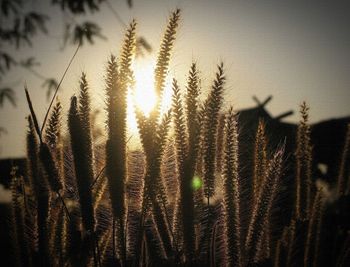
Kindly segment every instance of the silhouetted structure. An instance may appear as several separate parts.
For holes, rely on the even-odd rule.
[[[255,97],[252,97],[257,104],[255,108],[244,109],[239,111],[239,124],[240,134],[239,139],[241,159],[241,165],[252,164],[252,159],[246,155],[253,155],[253,151],[255,136],[260,118],[265,122],[267,136],[269,141],[270,147],[275,148],[281,143],[286,142],[286,156],[293,158],[294,156],[296,135],[297,131],[297,124],[294,124],[281,121],[284,118],[293,114],[293,111],[288,111],[273,118],[266,109],[266,105],[271,101],[272,96],[269,96],[265,101],[261,102]],[[319,122],[311,125],[311,141],[313,145],[313,165],[315,174],[314,178],[322,178],[332,184],[337,175],[338,166],[345,140],[347,125],[350,121],[350,116],[338,119],[332,119]],[[319,169],[319,164],[323,164],[327,173],[322,173]],[[292,166],[285,166],[289,169]]]

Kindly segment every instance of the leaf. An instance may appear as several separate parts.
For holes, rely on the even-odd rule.
[[[37,28],[41,30],[41,32],[45,33],[49,32],[48,31],[45,24],[49,19],[50,18],[46,15],[33,12],[32,11],[29,15],[32,21],[36,26]]]
[[[33,106],[28,89],[25,83],[25,86],[24,86],[26,98],[31,115],[32,119],[33,119],[34,127],[40,140],[40,143],[42,143],[42,137],[40,129],[38,122]]]
[[[71,35],[71,32],[72,24],[68,23],[66,23],[64,28],[63,41],[63,48],[65,47],[68,42],[69,39]]]
[[[16,62],[13,57],[6,53],[1,53],[0,51],[0,71],[4,73],[5,72],[4,67],[8,70],[10,70],[11,66],[17,65],[16,64]]]
[[[40,62],[36,61],[35,57],[30,57],[25,60],[23,60],[20,62],[21,66],[25,67],[26,68],[30,68],[36,66],[40,66]]]
[[[58,4],[62,10],[66,10],[67,9],[74,14],[83,14],[87,12],[88,11],[92,12],[100,10],[99,9],[99,5],[100,5],[102,1],[100,0],[52,0],[53,4]]]
[[[133,7],[133,0],[127,0],[128,7],[131,8]]]
[[[45,88],[47,89],[46,96],[48,100],[50,99],[51,95],[52,92],[56,92],[55,91],[58,86],[58,83],[56,79],[52,78],[49,78],[45,80],[42,84],[42,88],[43,88],[47,87]]]
[[[10,88],[1,88],[0,91],[0,107],[3,107],[4,103],[6,99],[14,106],[16,106],[15,97],[15,92]]]
[[[77,43],[83,44],[85,39],[91,44],[95,43],[94,42],[93,37],[98,37],[102,39],[107,39],[102,35],[101,30],[101,29],[97,24],[90,22],[84,22],[84,23],[80,25],[76,25],[74,29],[73,40],[71,41],[75,44],[79,44]]]
[[[39,30],[44,33],[46,33],[48,32],[45,24],[48,19],[48,16],[41,14],[33,12],[29,12],[31,13],[26,14],[24,18],[24,25],[23,34],[24,36],[28,35],[32,36],[36,34],[38,31]]]
[[[152,51],[152,47],[147,40],[143,37],[138,37],[136,41],[136,57],[143,57],[144,55],[143,49],[144,50],[148,53],[151,53]]]
[[[18,13],[18,9],[20,5],[20,1],[18,0],[4,0],[0,2],[0,6],[1,12],[5,17],[9,17],[10,14],[11,16],[11,12],[13,15],[17,15]]]
[[[0,127],[0,138],[2,134],[7,134],[7,132],[6,128],[2,127]]]

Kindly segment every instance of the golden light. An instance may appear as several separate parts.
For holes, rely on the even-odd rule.
[[[156,102],[157,98],[156,93],[154,87],[154,76],[155,62],[148,59],[140,59],[135,62],[133,67],[135,83],[133,88],[129,88],[128,96],[127,98],[128,110],[127,117],[130,134],[137,133],[138,131],[137,124],[135,116],[135,105],[148,117],[150,113],[155,107]],[[171,78],[168,76],[165,83],[165,86],[161,102],[161,112],[163,113],[167,111],[171,106],[171,100],[172,93],[171,82]]]

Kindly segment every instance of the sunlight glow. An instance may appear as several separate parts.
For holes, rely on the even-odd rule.
[[[144,114],[148,117],[155,106],[157,98],[154,87],[154,75],[155,63],[150,60],[144,59],[135,60],[133,68],[135,83],[133,88],[129,88],[127,99],[128,109],[127,114],[128,126],[131,135],[138,132],[137,124],[135,116],[135,105],[142,110]],[[171,106],[172,97],[171,78],[168,74],[168,77],[166,81],[161,103],[161,112],[162,114],[168,110]]]
[[[154,79],[153,68],[151,64],[145,64],[140,67],[136,67],[134,73],[135,82],[134,95],[133,95],[136,106],[142,110],[147,117],[154,107],[156,103],[156,95],[154,89]]]

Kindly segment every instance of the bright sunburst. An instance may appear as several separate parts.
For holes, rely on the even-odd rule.
[[[135,106],[141,109],[146,116],[148,116],[155,106],[157,97],[155,92],[154,85],[154,76],[155,62],[150,60],[144,59],[140,59],[135,62],[133,67],[134,75],[135,82],[134,87],[129,89],[127,102],[128,106],[128,111],[127,118],[128,122],[129,130],[131,134],[138,132],[136,120],[135,115]],[[163,96],[162,95],[161,109],[162,113],[166,111],[170,108],[171,104],[171,97],[172,93],[171,84],[171,78],[168,76],[166,80]]]

